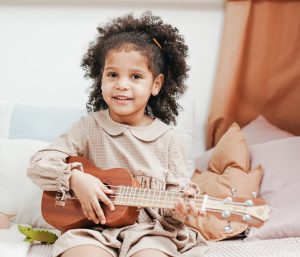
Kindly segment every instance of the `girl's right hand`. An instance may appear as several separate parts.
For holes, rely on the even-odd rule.
[[[78,170],[73,170],[70,179],[70,187],[73,191],[77,197],[81,205],[85,217],[97,224],[101,221],[101,224],[106,224],[106,219],[104,213],[100,205],[99,200],[100,200],[109,207],[112,212],[115,208],[111,200],[107,196],[106,194],[111,194],[114,192],[108,188],[96,177]]]

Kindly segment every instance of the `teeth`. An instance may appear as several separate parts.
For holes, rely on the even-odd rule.
[[[113,97],[119,100],[130,100],[132,98],[124,97]]]

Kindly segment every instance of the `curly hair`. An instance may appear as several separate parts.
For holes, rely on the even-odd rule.
[[[150,97],[145,110],[146,114],[155,116],[167,124],[171,123],[176,124],[176,119],[180,107],[177,101],[187,88],[185,82],[189,68],[186,63],[186,58],[188,54],[188,48],[184,41],[183,36],[178,33],[178,29],[168,24],[164,24],[161,18],[153,15],[149,11],[142,14],[141,18],[135,18],[131,13],[127,15],[113,19],[111,22],[97,28],[98,34],[95,42],[90,43],[89,47],[83,58],[81,65],[85,71],[85,76],[94,80],[86,106],[88,112],[109,108],[103,98],[101,89],[103,68],[105,63],[106,56],[109,50],[117,50],[126,47],[138,51],[148,58],[148,67],[155,77],[161,73],[164,75],[164,80],[163,85],[158,95]]]

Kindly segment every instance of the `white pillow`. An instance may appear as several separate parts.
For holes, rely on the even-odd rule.
[[[0,100],[0,138],[9,138],[10,124],[11,117],[13,108],[13,102],[11,102]]]
[[[195,137],[195,99],[193,95],[189,92],[180,100],[179,104],[182,106],[182,110],[179,113],[177,120],[177,124],[175,128],[179,133],[184,141],[186,146],[187,156],[187,162],[188,176],[191,178],[195,170],[194,149],[195,143],[196,143],[194,139]]]
[[[17,214],[13,221],[19,223],[28,224],[37,227],[44,227],[49,228],[49,226],[42,217],[41,212],[41,201],[42,191],[34,184],[31,181],[27,176],[27,167],[28,169],[30,159],[34,153],[43,148],[47,147],[50,143],[41,141],[24,139],[13,140],[7,139],[0,139],[0,212],[13,214]]]

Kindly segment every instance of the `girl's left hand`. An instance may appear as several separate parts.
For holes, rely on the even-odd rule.
[[[200,209],[198,209],[195,205],[195,201],[194,203],[193,198],[190,198],[188,204],[186,204],[184,200],[181,197],[177,203],[176,203],[175,207],[175,211],[182,215],[183,216],[192,216],[196,217],[203,216],[206,214]],[[184,190],[184,194],[187,196],[193,196],[197,193],[196,192],[193,188],[187,188]]]

